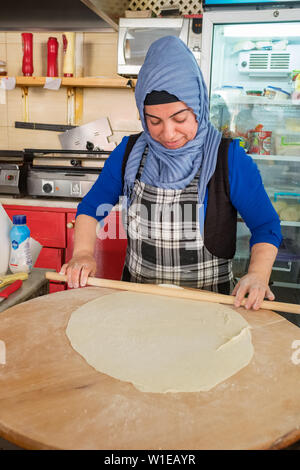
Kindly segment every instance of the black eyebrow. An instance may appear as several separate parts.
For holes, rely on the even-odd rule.
[[[168,117],[170,118],[174,117],[176,115],[188,110],[190,110],[189,108],[185,108],[183,109],[179,111],[178,111],[170,116]],[[157,119],[161,119],[161,118],[154,115],[152,115],[148,113],[143,113],[146,115],[144,116],[152,117]]]

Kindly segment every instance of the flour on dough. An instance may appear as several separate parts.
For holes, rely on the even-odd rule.
[[[66,331],[72,346],[96,370],[122,381],[131,382],[139,391],[156,393],[175,392],[188,392],[207,391],[248,365],[253,355],[250,327],[244,318],[230,307],[215,303],[181,299],[122,291],[117,293],[102,296],[83,305],[72,313]]]

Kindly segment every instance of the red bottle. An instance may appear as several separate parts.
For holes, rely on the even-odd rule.
[[[58,67],[57,63],[58,49],[58,43],[57,39],[53,37],[49,37],[47,45],[48,54],[47,57],[47,76],[50,77],[58,77]]]
[[[24,76],[32,76],[33,72],[33,34],[31,33],[23,33],[21,34],[22,38],[23,50],[23,54],[22,71]]]

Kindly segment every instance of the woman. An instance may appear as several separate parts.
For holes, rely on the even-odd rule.
[[[257,167],[236,141],[222,138],[221,134],[209,123],[209,107],[207,90],[201,72],[193,55],[183,42],[176,37],[168,36],[155,41],[150,47],[138,77],[135,94],[143,130],[142,135],[125,137],[108,159],[96,183],[78,206],[75,230],[74,252],[72,260],[62,268],[61,273],[67,273],[69,287],[85,286],[88,275],[95,274],[96,265],[93,257],[97,222],[102,219],[101,208],[103,204],[115,205],[121,195],[125,196],[127,215],[127,232],[128,244],[122,279],[127,281],[157,283],[172,283],[187,287],[201,288],[229,294],[232,288],[232,260],[235,250],[237,210],[241,215],[252,233],[250,242],[251,256],[248,272],[239,281],[231,293],[236,296],[235,306],[239,306],[248,293],[245,308],[258,309],[265,297],[271,300],[275,298],[268,286],[269,279],[281,240],[280,224],[279,219],[264,189]]]

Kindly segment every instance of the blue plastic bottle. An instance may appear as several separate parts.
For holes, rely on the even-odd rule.
[[[30,272],[32,268],[32,257],[30,247],[30,231],[26,223],[26,215],[14,215],[13,218],[13,226],[10,232],[11,247],[10,260],[9,266],[12,273],[21,272]]]

